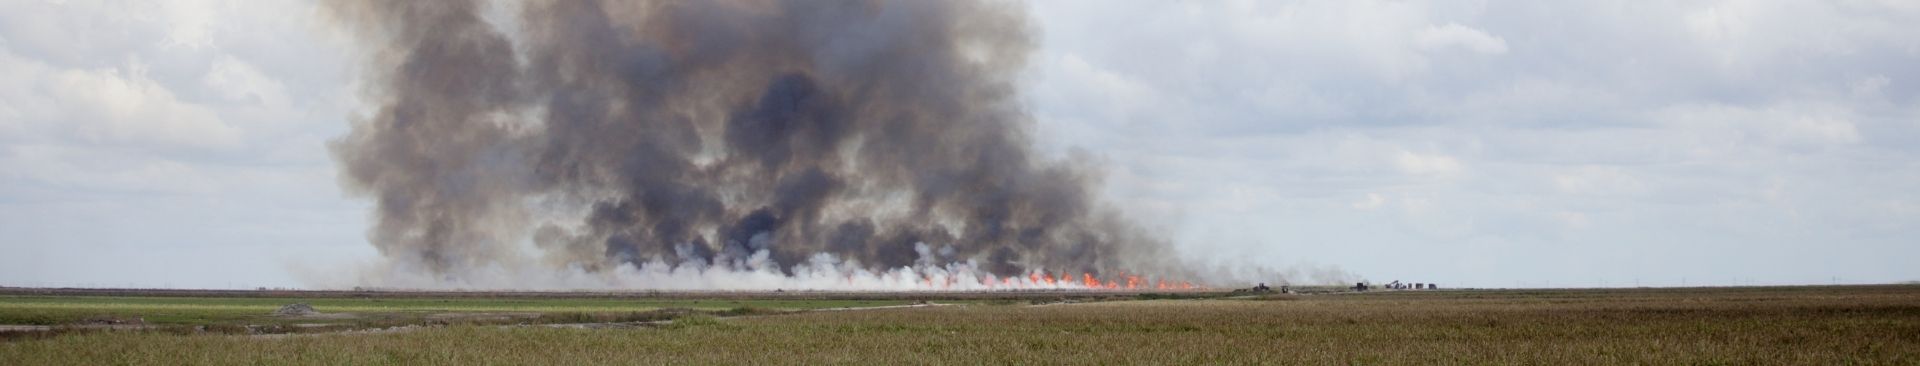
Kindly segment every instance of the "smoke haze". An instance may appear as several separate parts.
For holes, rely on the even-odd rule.
[[[926,285],[1040,283],[1050,274],[1115,281],[1122,276],[1145,276],[1151,281],[1192,277],[1175,262],[1166,242],[1142,230],[1096,200],[1097,173],[1084,156],[1052,160],[1033,151],[1029,118],[1017,101],[1015,79],[1033,45],[1022,10],[1009,4],[967,1],[533,1],[511,5],[474,1],[341,1],[330,4],[331,15],[368,46],[372,110],[331,146],[348,190],[376,202],[369,239],[392,265],[362,281],[393,282],[407,272],[415,285],[445,282],[499,286],[545,286],[520,277],[555,269],[570,277],[623,278],[616,286],[662,288],[853,287],[897,288]]]

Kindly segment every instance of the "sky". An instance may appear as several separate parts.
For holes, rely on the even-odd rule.
[[[1920,280],[1920,176],[1920,66],[1920,2],[1859,1],[1280,2],[1052,1],[1025,3],[1037,45],[1022,76],[1022,95],[1044,152],[1086,151],[1104,166],[1103,195],[1193,259],[1292,268],[1337,268],[1376,282],[1397,280],[1481,287],[1647,286],[1878,283]],[[379,257],[366,240],[369,203],[342,193],[326,143],[347,133],[349,117],[367,110],[354,38],[331,26],[313,2],[288,0],[64,1],[0,1],[0,285],[229,288],[307,287]]]

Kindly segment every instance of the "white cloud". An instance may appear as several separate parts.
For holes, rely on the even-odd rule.
[[[1507,43],[1502,39],[1480,30],[1454,23],[1449,23],[1443,26],[1429,27],[1420,31],[1416,36],[1415,41],[1420,48],[1430,50],[1437,50],[1449,48],[1460,48],[1483,54],[1505,54],[1508,50]]]
[[[1708,41],[1724,41],[1729,39],[1743,37],[1747,34],[1750,24],[1745,14],[1752,7],[1743,7],[1741,2],[1727,2],[1696,11],[1686,16],[1686,24],[1688,28],[1695,36]]]
[[[308,258],[372,252],[361,240],[363,204],[342,199],[323,142],[344,130],[348,96],[346,53],[318,27],[310,1],[160,1],[76,0],[59,2],[0,1],[0,173],[0,253],[24,253],[5,262],[32,261],[34,266],[0,265],[0,284],[221,287],[244,284],[295,286],[274,256],[295,253]],[[211,252],[238,264],[184,272],[172,264],[206,257]]]
[[[214,36],[221,17],[233,15],[231,4],[225,1],[215,0],[171,0],[153,4],[159,6],[158,13],[160,23],[164,24],[165,34],[164,45],[191,48],[206,48],[215,46]]]
[[[1862,138],[1854,121],[1855,117],[1850,107],[1825,102],[1787,102],[1761,106],[1740,106],[1715,103],[1686,103],[1658,109],[1651,117],[1670,128],[1689,132],[1701,139],[1695,146],[1704,149],[1714,149],[1713,153],[1740,153],[1757,149],[1781,148],[1806,149],[1858,143]]]
[[[1438,154],[1421,154],[1408,151],[1400,151],[1394,158],[1393,162],[1402,172],[1413,175],[1448,175],[1458,173],[1462,170],[1462,166],[1458,159],[1450,156]]]
[[[143,65],[136,62],[126,67],[90,70],[64,70],[43,80],[46,92],[57,106],[58,113],[46,123],[58,123],[76,132],[82,138],[97,143],[149,143],[199,147],[234,147],[242,138],[240,130],[224,122],[211,108],[179,100],[173,91],[149,78]]]
[[[1373,276],[1434,267],[1430,262],[1353,253],[1417,253],[1451,263],[1494,263],[1514,269],[1446,268],[1461,273],[1563,273],[1584,278],[1620,275],[1622,266],[1590,266],[1591,260],[1633,264],[1646,276],[1767,267],[1791,269],[1759,275],[1787,279],[1827,271],[1859,271],[1880,278],[1920,276],[1884,261],[1821,255],[1821,263],[1851,263],[1834,267],[1805,266],[1752,256],[1719,256],[1724,250],[1798,252],[1814,242],[1855,249],[1900,247],[1894,237],[1920,236],[1912,215],[1866,214],[1912,207],[1920,198],[1920,149],[1919,109],[1920,89],[1902,81],[1920,77],[1920,37],[1912,36],[1920,8],[1903,2],[1741,2],[1658,3],[1576,2],[1439,4],[1421,1],[1271,2],[1113,4],[1101,2],[1053,1],[1033,4],[1043,38],[1035,67],[1043,72],[1032,105],[1051,144],[1081,146],[1126,167],[1111,179],[1121,200],[1148,200],[1188,212],[1181,238],[1213,247],[1260,237],[1276,261],[1302,257],[1337,263]],[[1474,258],[1450,257],[1459,244],[1497,243]],[[1122,98],[1076,99],[1062,96],[1144,94],[1149,102],[1114,105]],[[1099,77],[1058,77],[1068,69],[1099,70]],[[1656,259],[1636,254],[1657,250],[1667,254]]]
[[[1370,210],[1378,208],[1385,204],[1387,200],[1385,197],[1377,193],[1368,193],[1363,200],[1354,202],[1350,206],[1356,209],[1365,210]]]
[[[1581,166],[1553,175],[1553,182],[1560,193],[1575,195],[1629,195],[1643,193],[1646,189],[1645,184],[1620,167],[1606,166]]]
[[[264,74],[250,64],[230,56],[223,56],[216,59],[203,79],[203,83],[231,101],[255,104],[271,108],[284,108],[288,102],[283,85],[278,81]]]

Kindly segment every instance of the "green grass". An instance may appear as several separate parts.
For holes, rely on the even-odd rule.
[[[167,325],[309,322],[349,322],[357,319],[293,319],[272,317],[269,313],[288,303],[308,303],[321,313],[351,313],[373,318],[405,317],[436,313],[626,313],[666,309],[683,309],[725,311],[741,308],[776,310],[798,310],[845,307],[865,307],[910,304],[904,300],[758,299],[722,299],[718,300],[668,299],[523,298],[505,299],[471,298],[303,298],[56,296],[26,296],[0,295],[0,324],[51,325],[80,323],[97,319],[142,319],[146,324]]]
[[[178,335],[155,332],[90,332],[0,343],[0,359],[12,364],[688,364],[1058,364],[1911,364],[1920,363],[1920,286],[1865,287],[1649,290],[1412,292],[1221,299],[1174,299],[1045,305],[962,306],[803,313],[733,318],[693,315],[664,326],[614,329],[555,329],[540,327],[453,326],[386,334],[333,334],[273,339],[238,335]]]

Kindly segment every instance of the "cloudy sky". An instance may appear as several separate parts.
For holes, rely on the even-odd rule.
[[[1301,268],[1337,267],[1376,281],[1402,280],[1491,287],[1861,283],[1920,280],[1920,189],[1920,63],[1920,1],[1512,2],[1047,1],[1028,4],[1039,47],[1029,61],[1024,95],[1046,152],[1087,151],[1105,162],[1107,195],[1195,258]],[[329,26],[311,2],[274,0],[72,1],[0,1],[0,286],[295,287],[378,257],[364,237],[368,203],[342,195],[324,143],[345,133],[348,116],[363,110],[353,39]]]

